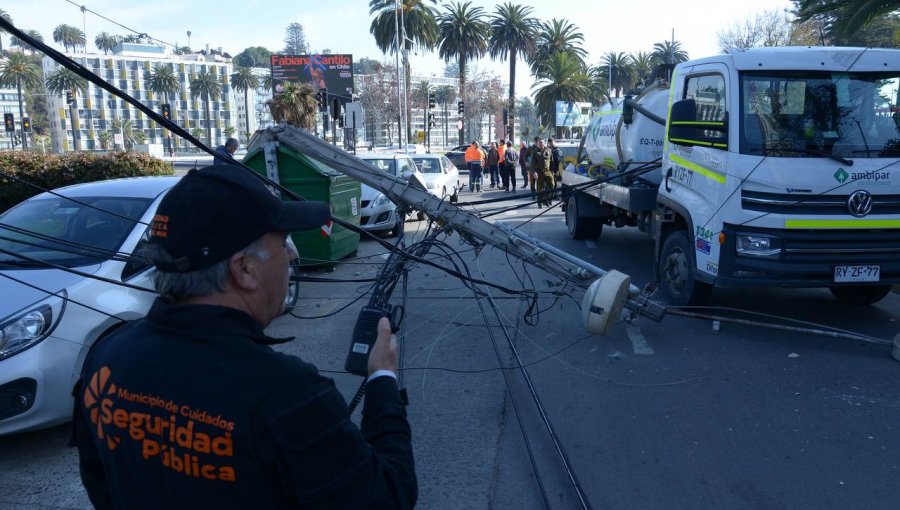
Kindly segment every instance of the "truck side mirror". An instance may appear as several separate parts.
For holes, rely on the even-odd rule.
[[[698,116],[698,105],[694,99],[684,99],[672,104],[669,118],[668,141],[675,144],[686,146],[700,146],[721,149],[727,149],[727,115],[721,120],[708,120],[702,119],[703,115]]]

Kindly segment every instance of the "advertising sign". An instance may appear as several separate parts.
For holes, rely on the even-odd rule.
[[[589,123],[591,115],[591,109],[592,103],[556,101],[556,126],[561,127],[579,127],[586,128]]]
[[[330,101],[335,98],[339,99],[342,103],[350,102],[354,90],[353,85],[352,54],[304,55],[287,55],[273,54],[270,61],[273,87],[275,93],[280,92],[285,81],[309,83],[316,90],[327,89]]]

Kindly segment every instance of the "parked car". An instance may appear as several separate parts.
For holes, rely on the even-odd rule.
[[[463,170],[467,172],[468,168],[465,161],[465,152],[469,145],[470,144],[460,145],[453,148],[446,152],[445,155],[451,162],[455,166],[459,169]]]
[[[399,233],[403,224],[408,217],[401,218],[397,212],[397,206],[382,193],[362,183],[361,192],[361,212],[360,227],[370,231]],[[425,177],[408,155],[387,153],[370,153],[357,156],[368,162],[376,169],[407,180],[412,179],[418,180],[424,188],[426,184]],[[419,219],[424,219],[420,212]]]
[[[439,197],[448,199],[452,202],[456,202],[458,198],[458,194],[461,187],[459,172],[456,166],[445,156],[437,154],[426,154],[422,155],[414,155],[412,158],[419,170],[423,173],[428,190],[432,193]]]
[[[144,316],[157,296],[152,285],[153,267],[138,258],[130,258],[148,239],[147,227],[165,193],[178,181],[179,177],[140,177],[75,185],[34,196],[0,215],[0,357],[0,435],[47,427],[68,421],[72,414],[72,389],[88,351],[98,338],[127,322]],[[285,303],[291,307],[297,302],[299,282],[291,281]],[[90,276],[75,274],[25,257],[61,266]],[[146,290],[123,287],[118,281]],[[296,276],[299,266],[293,265],[290,273]]]

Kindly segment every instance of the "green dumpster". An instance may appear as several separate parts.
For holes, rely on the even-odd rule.
[[[333,216],[359,226],[361,186],[359,182],[283,144],[277,146],[277,158],[278,178],[281,185],[306,199],[330,203]],[[355,255],[359,246],[360,235],[339,225],[333,224],[329,236],[322,230],[313,230],[293,233],[292,237],[300,253],[300,263],[304,266],[333,266],[338,261],[346,257]],[[244,159],[244,163],[263,175],[267,175],[264,148],[258,147],[250,150]]]

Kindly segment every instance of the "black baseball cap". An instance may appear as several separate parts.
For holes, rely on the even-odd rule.
[[[260,178],[244,168],[236,165],[214,165],[189,171],[163,198],[151,223],[149,242],[160,246],[174,259],[172,263],[153,261],[157,268],[165,272],[188,272],[206,268],[231,256],[269,232],[286,232],[311,229],[321,227],[332,217],[328,203],[309,201],[283,201],[274,195],[263,183]]]

